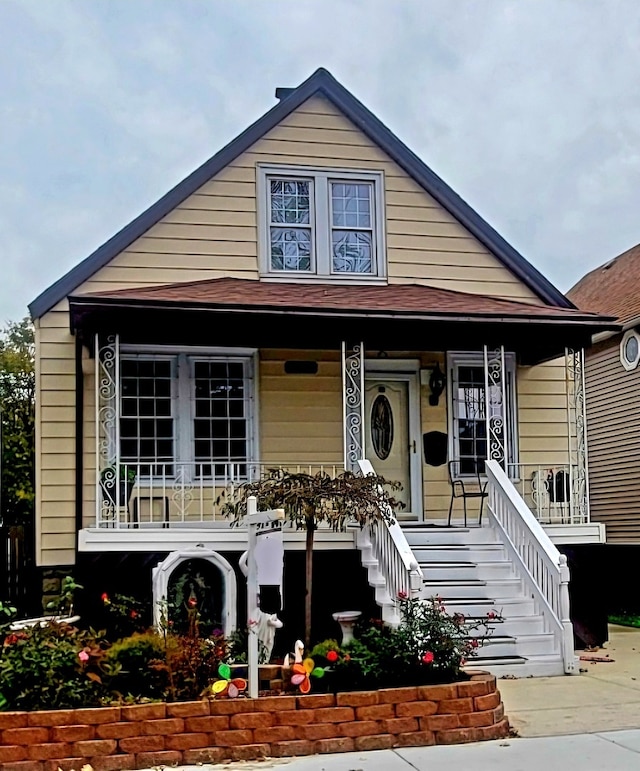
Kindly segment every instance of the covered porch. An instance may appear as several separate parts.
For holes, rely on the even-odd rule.
[[[368,459],[378,474],[403,483],[400,523],[446,524],[453,483],[457,478],[473,488],[479,470],[482,485],[485,459],[496,460],[504,468],[534,514],[556,542],[601,541],[604,534],[589,518],[582,351],[593,333],[612,326],[608,319],[571,310],[531,305],[415,285],[339,286],[269,283],[231,278],[70,298],[71,315],[83,377],[78,382],[83,424],[78,519],[81,549],[104,550],[106,544],[174,543],[176,538],[229,540],[230,527],[222,512],[238,485],[279,468],[305,473],[356,471],[361,460]],[[455,499],[452,524],[462,523],[460,501]],[[327,545],[345,540],[327,532]]]

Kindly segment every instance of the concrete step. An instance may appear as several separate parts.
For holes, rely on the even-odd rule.
[[[544,618],[540,615],[523,616],[515,615],[507,615],[498,620],[488,620],[486,616],[482,617],[476,616],[465,616],[465,622],[473,625],[487,621],[489,627],[493,629],[495,634],[516,637],[520,635],[536,635],[545,633]],[[481,628],[478,633],[482,634]]]
[[[487,561],[492,562],[503,560],[508,561],[506,551],[500,543],[489,543],[469,546],[463,544],[449,545],[444,544],[428,546],[416,546],[412,550],[417,561],[421,563],[431,564],[435,562],[465,561],[479,563]]]
[[[498,543],[497,535],[493,529],[487,527],[475,528],[420,527],[414,526],[402,528],[411,548],[418,547],[445,545],[457,545],[468,546],[478,544],[493,544]]]
[[[452,614],[457,612],[462,613],[466,616],[484,616],[491,611],[498,612],[507,618],[528,616],[535,617],[534,600],[522,597],[484,598],[456,597],[451,596],[444,603],[446,611]]]
[[[564,674],[564,666],[560,656],[556,655],[543,655],[530,658],[518,656],[494,657],[490,655],[470,658],[463,669],[467,671],[481,670],[490,672],[498,678],[505,677],[514,677],[518,678],[555,676]]]
[[[505,560],[500,561],[478,563],[461,561],[443,562],[421,562],[420,566],[426,580],[439,580],[448,581],[452,579],[459,580],[487,580],[513,577],[513,571],[512,564]]]
[[[482,653],[488,656],[516,655],[526,658],[532,658],[541,655],[551,655],[557,652],[555,648],[555,641],[552,634],[509,636],[494,634],[487,638],[481,648]]]
[[[482,580],[431,580],[427,577],[423,582],[425,592],[427,597],[440,596],[446,605],[448,598],[488,599],[516,597],[522,595],[522,582],[517,578],[509,578]]]

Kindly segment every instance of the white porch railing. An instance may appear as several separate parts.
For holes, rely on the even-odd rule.
[[[578,671],[574,647],[573,629],[569,613],[569,571],[565,555],[560,554],[497,461],[486,461],[486,472],[489,482],[488,510],[492,525],[496,527],[511,558],[516,572],[533,598],[540,614],[544,617],[549,632],[554,634],[558,650],[562,655],[565,673],[572,674]]]
[[[223,504],[233,500],[235,488],[243,482],[260,480],[272,469],[284,469],[297,473],[315,474],[321,471],[335,477],[344,470],[341,463],[257,463],[179,462],[170,461],[150,463],[122,463],[103,472],[97,483],[96,524],[97,528],[164,528],[177,527],[228,526],[229,520],[222,513]]]
[[[381,519],[357,531],[356,543],[361,553],[362,565],[367,568],[369,584],[375,588],[376,602],[382,607],[382,620],[392,625],[399,623],[397,604],[398,597],[417,598],[423,597],[423,574],[402,529],[394,517],[393,523],[388,523]],[[369,460],[359,460],[358,465],[362,475],[376,474]]]
[[[576,465],[562,464],[520,464],[509,464],[509,475],[514,485],[539,522],[546,524],[588,524],[590,520],[584,481],[580,476]]]

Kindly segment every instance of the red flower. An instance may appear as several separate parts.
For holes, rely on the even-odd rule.
[[[187,602],[188,606],[191,608],[195,608],[197,605],[197,601],[194,597],[190,597]]]
[[[109,602],[109,597],[107,593],[105,592],[103,592],[101,596],[101,599],[103,603],[108,604]]]
[[[129,614],[131,619],[134,619],[138,617],[138,612],[134,609],[132,609]]]
[[[477,648],[479,645],[479,643],[477,639],[476,638],[472,638],[470,642],[472,648]]]
[[[427,664],[431,664],[434,660],[434,653],[430,651],[426,651],[422,657],[422,659],[423,663]]]
[[[326,655],[327,661],[331,662],[332,663],[337,661],[339,657],[337,652],[334,650],[329,650]]]
[[[408,594],[406,591],[400,590],[397,595],[400,600],[404,600],[408,598]]]
[[[487,614],[488,619],[495,619],[497,616],[497,614],[493,611],[489,611]]]
[[[351,659],[350,655],[349,654],[345,654],[344,656],[344,660],[346,661],[350,661]]]

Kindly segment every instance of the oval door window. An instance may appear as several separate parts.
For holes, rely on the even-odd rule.
[[[390,403],[388,399],[385,395],[379,394],[372,404],[370,425],[372,445],[377,456],[382,460],[386,460],[390,454],[393,442],[393,417]]]

